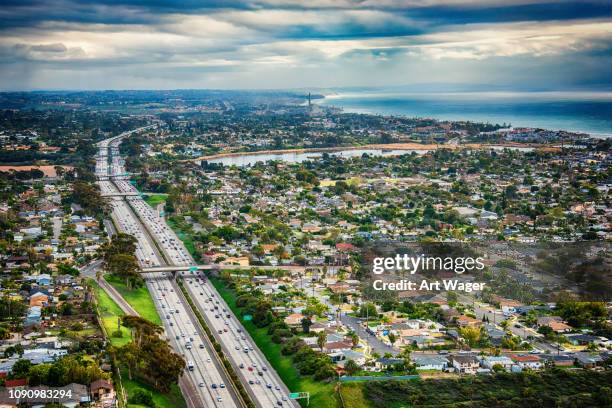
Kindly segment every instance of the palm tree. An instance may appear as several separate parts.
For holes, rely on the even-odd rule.
[[[324,331],[320,331],[317,337],[317,344],[320,348],[322,353],[327,340],[327,333]]]

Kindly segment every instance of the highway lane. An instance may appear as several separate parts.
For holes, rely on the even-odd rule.
[[[190,295],[199,307],[202,314],[237,372],[241,377],[248,391],[261,406],[291,406],[295,403],[288,399],[289,392],[274,370],[270,368],[261,352],[256,348],[255,344],[242,327],[229,308],[216,292],[210,283],[204,282],[200,284],[201,292],[195,292],[187,285]],[[173,231],[160,219],[152,208],[139,198],[130,197],[126,199],[142,220],[146,220],[148,228],[170,261],[174,265],[193,265],[194,261]],[[214,298],[222,305],[223,316],[231,316],[225,319],[213,318],[214,315],[221,316],[212,312],[207,308],[202,307],[203,296],[198,294],[203,292],[205,297]],[[254,372],[257,376],[249,375]],[[262,367],[261,371],[256,367]],[[249,367],[254,370],[249,371]]]
[[[190,363],[186,375],[194,385],[187,387],[190,391],[187,399],[195,407],[235,407],[240,405],[225,384],[225,380],[217,361],[213,357],[205,336],[199,329],[199,324],[191,312],[178,297],[174,284],[164,275],[145,274],[146,284],[153,298],[157,311],[162,318],[165,334],[173,348]],[[112,218],[120,230],[136,237],[136,256],[141,266],[160,266],[166,263],[130,206],[126,201],[119,197],[115,197],[110,201],[112,208]],[[100,177],[124,174],[122,160],[118,160],[118,150],[115,145],[122,139],[115,137],[107,144],[102,143],[96,162],[96,172]],[[102,192],[110,192],[125,191],[133,187],[123,180],[119,180],[118,184],[102,178],[98,183]]]
[[[185,276],[185,280],[187,289],[191,297],[232,363],[237,373],[258,401],[269,401],[272,405],[281,406],[291,406],[295,403],[288,399],[289,391],[275,371],[269,365],[263,355],[257,348],[252,339],[231,311],[226,303],[207,280],[196,277]]]
[[[255,403],[260,407],[281,406],[299,406],[296,402],[288,399],[289,391],[281,380],[277,373],[270,367],[263,355],[212,285],[208,281],[203,281],[198,288],[192,288],[193,283],[187,285],[189,293],[202,313],[205,320],[222,346],[223,350],[242,380],[247,390],[251,395]],[[129,207],[136,213],[140,221],[146,224],[145,228],[151,237],[157,244],[169,264],[181,266],[195,265],[194,261],[180,240],[151,207],[139,197],[125,197],[124,202],[129,203]],[[109,144],[111,160],[111,174],[116,175],[125,174],[122,159],[118,158],[118,145],[120,138]],[[206,297],[216,299],[225,311],[224,316],[231,315],[223,319],[215,318],[213,312],[203,306]],[[117,189],[122,192],[137,192],[136,188],[125,179],[115,177],[113,181]],[[146,262],[147,249],[142,263],[157,266],[157,263]],[[176,291],[176,286],[170,283]],[[204,297],[198,293],[205,293]],[[250,366],[254,371],[249,371]],[[245,346],[248,351],[244,352]]]

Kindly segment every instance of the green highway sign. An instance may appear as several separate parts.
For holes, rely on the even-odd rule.
[[[196,266],[191,266],[190,268],[189,266],[189,271],[192,272],[196,272],[198,271],[198,267]]]
[[[307,405],[309,405],[309,392],[294,392],[289,394],[289,398],[294,400],[306,398],[307,400]]]
[[[245,321],[251,321],[253,317],[252,315],[247,315],[249,314],[245,315],[244,314],[243,319]]]

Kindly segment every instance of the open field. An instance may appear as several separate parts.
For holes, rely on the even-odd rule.
[[[156,324],[161,325],[162,323],[156,310],[152,299],[145,285],[135,289],[128,290],[124,282],[118,278],[106,275],[105,278],[109,284],[111,284],[132,307],[144,318]]]
[[[165,202],[167,198],[167,194],[146,194],[144,198],[144,201],[152,207],[155,208],[158,204],[163,203]]]
[[[298,371],[293,365],[290,357],[284,356],[281,353],[282,346],[271,341],[266,328],[258,328],[250,321],[242,321],[242,323],[264,355],[268,361],[275,369],[283,381],[292,392],[310,392],[310,406],[320,408],[335,408],[339,406],[339,402],[336,399],[334,389],[335,384],[331,383],[316,382],[309,378],[301,377]],[[211,281],[237,317],[241,316],[241,312],[235,303],[235,297],[233,292],[225,287],[223,283],[213,278]]]

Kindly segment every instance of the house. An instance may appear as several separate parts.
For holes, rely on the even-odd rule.
[[[561,317],[557,316],[545,316],[537,318],[537,325],[540,327],[549,326],[555,333],[562,333],[571,331],[572,327],[566,324]]]
[[[456,322],[458,326],[463,328],[466,327],[478,327],[482,325],[482,321],[465,315],[462,315],[456,318]]]
[[[340,351],[350,350],[353,346],[351,341],[332,341],[334,342],[330,342],[326,343],[323,349],[326,354],[332,353]]]
[[[555,366],[559,366],[568,367],[574,365],[575,360],[572,356],[561,354],[549,354],[545,355],[541,355],[541,358],[545,361],[552,362]]]
[[[114,389],[111,383],[103,379],[100,379],[95,381],[90,384],[90,392],[94,399],[99,400],[109,396],[114,396]]]
[[[28,381],[25,377],[21,379],[7,379],[5,382],[5,387],[8,388],[23,389],[27,387]]]
[[[505,331],[492,324],[488,323],[487,322],[484,326],[485,331],[489,338],[493,346],[500,346],[502,342],[503,339],[506,335]]]
[[[479,362],[474,356],[470,355],[454,355],[450,357],[449,361],[457,372],[461,373],[470,374],[475,374],[480,366]]]
[[[600,339],[599,337],[591,335],[583,334],[565,334],[565,336],[569,342],[573,345],[579,345],[583,346],[588,345],[592,343],[596,343],[601,340]]]
[[[305,316],[299,313],[293,313],[295,314],[291,314],[286,317],[285,317],[284,321],[288,326],[293,327],[297,327],[301,326],[301,322],[302,320]]]
[[[509,357],[503,356],[487,356],[482,359],[482,364],[484,368],[493,369],[494,365],[499,365],[508,371],[510,371],[513,364],[515,363]]]
[[[28,311],[28,313],[24,322],[24,326],[29,326],[36,325],[40,323],[41,319],[42,308],[39,306],[31,306]]]
[[[404,361],[403,359],[395,358],[380,358],[375,361],[375,366],[379,371],[392,369],[399,366],[403,366],[404,365]]]
[[[30,296],[30,303],[29,301],[30,306],[34,306],[43,307],[47,305],[48,305],[49,299],[48,295],[45,294],[41,292],[37,292]]]
[[[449,362],[447,358],[443,356],[431,355],[413,355],[411,358],[415,364],[417,370],[437,370],[441,371],[445,370],[448,366]]]
[[[512,354],[508,356],[512,359],[512,361],[522,369],[529,368],[527,369],[537,370],[543,368],[543,363],[540,357],[536,355],[532,354]]]
[[[329,356],[336,365],[340,367],[344,367],[347,362],[351,360],[355,362],[360,367],[364,365],[366,361],[366,357],[363,353],[351,350],[344,350],[336,353],[329,354]]]
[[[61,406],[72,408],[80,406],[88,405],[91,400],[86,385],[76,383],[72,383],[63,387],[57,388],[59,390],[64,390],[65,398],[62,398]],[[40,397],[34,397],[21,400],[28,406],[43,406],[49,402],[48,398],[44,399]],[[39,386],[31,388],[34,390],[46,389],[49,387],[43,386]],[[40,393],[33,393],[33,395],[40,395]]]
[[[499,305],[501,309],[504,316],[509,316],[513,314],[517,313],[517,308],[523,305],[519,302],[514,300],[508,299],[504,299],[499,301]]]
[[[601,355],[596,353],[579,352],[574,355],[577,364],[584,368],[593,368],[597,366],[602,364],[604,360]]]

